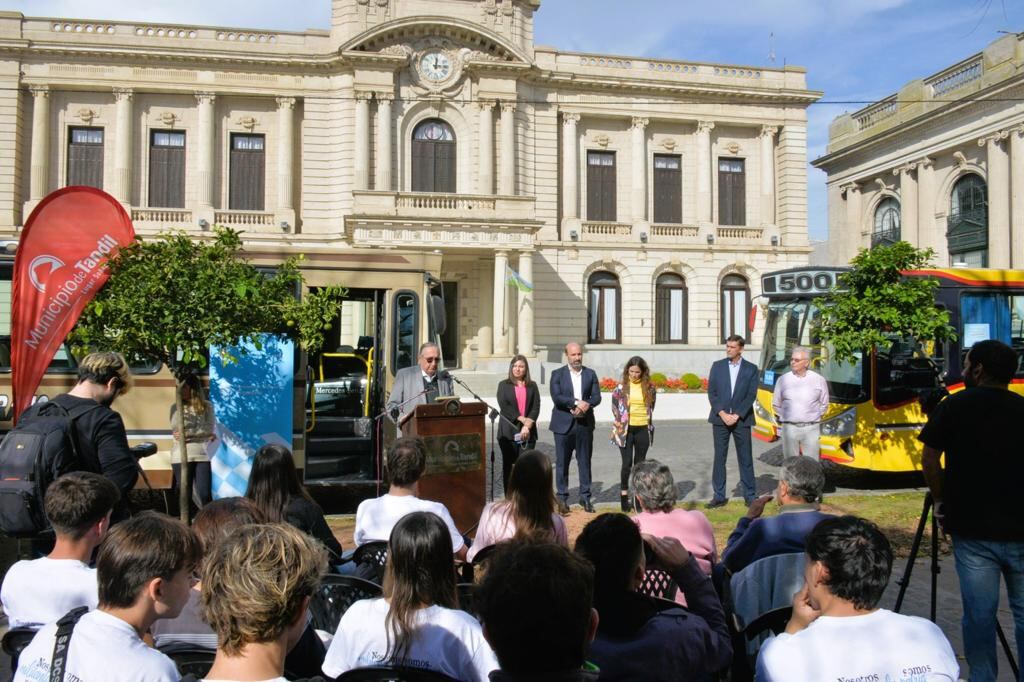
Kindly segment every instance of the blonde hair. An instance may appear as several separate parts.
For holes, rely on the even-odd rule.
[[[315,593],[327,564],[326,550],[315,539],[287,524],[244,525],[215,546],[205,557],[202,568],[203,584],[201,600],[201,616],[217,634],[219,649],[229,656],[238,655],[247,644],[268,642],[278,639],[295,621],[304,600]]]
[[[78,365],[78,383],[87,382],[105,385],[115,378],[119,380],[121,395],[127,394],[131,389],[133,382],[126,359],[119,353],[108,351],[91,353],[83,358]]]

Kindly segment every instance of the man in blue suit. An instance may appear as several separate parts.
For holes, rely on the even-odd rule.
[[[744,499],[748,507],[755,497],[756,489],[752,455],[751,428],[754,422],[753,407],[758,386],[758,370],[754,364],[741,358],[745,340],[740,335],[731,335],[726,340],[726,358],[713,362],[708,379],[708,396],[711,407],[708,421],[713,425],[714,451],[714,462],[712,480],[714,496],[706,508],[715,508],[727,504],[726,485],[726,463],[730,434],[736,450]]]
[[[550,392],[554,405],[549,427],[554,434],[556,454],[556,488],[559,512],[564,515],[570,513],[567,502],[569,464],[575,451],[577,459],[580,483],[579,495],[582,508],[591,514],[595,511],[590,499],[591,475],[591,459],[595,421],[593,410],[601,401],[600,387],[596,373],[582,364],[583,354],[582,345],[571,341],[565,348],[568,365],[552,372],[550,380]]]

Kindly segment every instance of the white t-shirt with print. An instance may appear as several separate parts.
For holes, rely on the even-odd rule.
[[[490,672],[499,668],[495,655],[484,638],[480,624],[468,612],[432,606],[415,611],[415,634],[402,664],[437,671],[460,680],[486,682]],[[388,645],[385,618],[390,608],[384,599],[359,600],[343,615],[322,667],[325,674],[333,678],[353,668],[384,664]]]
[[[0,600],[11,627],[28,627],[37,629],[62,617],[74,608],[85,606],[95,610],[98,602],[98,592],[96,570],[75,559],[52,559],[44,557],[39,559],[18,561],[8,571],[0,588]]]
[[[353,539],[357,546],[374,541],[388,541],[392,530],[399,520],[408,514],[421,511],[434,513],[444,521],[450,532],[453,546],[453,552],[458,552],[465,544],[462,534],[458,530],[449,512],[444,504],[419,498],[412,495],[396,495],[386,494],[378,498],[364,500],[357,508],[356,521]]]
[[[903,680],[916,682],[935,681],[956,681],[959,677],[959,666],[949,642],[936,625],[922,618],[897,614],[887,610],[880,609],[866,615],[846,617],[820,617],[804,630],[792,635],[783,633],[770,640],[762,647],[757,662],[756,681],[761,682],[805,680]]]
[[[173,661],[162,653],[149,647],[138,635],[133,626],[121,619],[100,610],[94,610],[81,617],[72,634],[66,662],[65,680],[79,680],[83,682],[179,682],[180,676]],[[48,680],[57,626],[52,622],[41,629],[21,655],[14,682],[44,682]]]

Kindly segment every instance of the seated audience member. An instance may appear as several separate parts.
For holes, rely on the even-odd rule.
[[[893,556],[889,541],[873,523],[852,515],[821,520],[806,538],[805,586],[793,599],[793,614],[784,632],[763,645],[758,658],[756,679],[767,682],[773,680],[894,680],[917,679],[957,681],[960,669],[949,643],[936,625],[922,618],[897,614],[877,607],[890,577]]]
[[[38,629],[43,625],[57,620],[76,607],[87,606],[92,610],[98,603],[98,589],[95,569],[88,567],[94,552],[108,529],[112,510],[120,498],[119,490],[110,480],[99,474],[88,472],[73,472],[56,479],[47,490],[44,503],[45,514],[55,532],[55,547],[45,558],[17,561],[4,576],[0,597],[11,628],[26,627]]]
[[[741,518],[727,541],[722,557],[722,563],[731,573],[736,573],[759,559],[780,554],[804,552],[804,538],[821,521],[835,516],[821,512],[819,507],[825,483],[824,473],[819,461],[807,457],[795,456],[784,459],[775,496],[780,508],[777,516],[760,518],[766,505],[772,498],[768,495],[758,497],[752,502],[745,517]]]
[[[193,531],[176,519],[152,512],[145,512],[112,527],[101,545],[97,560],[98,608],[81,616],[71,634],[65,664],[65,680],[120,682],[178,682],[179,676],[175,665],[167,656],[147,646],[141,637],[157,619],[176,617],[188,600],[193,571],[200,554],[199,544]],[[49,679],[58,624],[54,623],[43,627],[23,652],[14,678],[16,682],[32,682]]]
[[[731,660],[732,649],[723,611],[715,590],[690,553],[677,539],[641,535],[637,525],[625,514],[605,514],[588,523],[576,541],[575,551],[595,565],[594,603],[599,615],[598,631],[590,650],[590,658],[601,670],[600,680],[688,680],[716,672],[727,666]],[[646,566],[644,543],[653,551],[656,565],[670,574],[686,597],[689,611],[672,603],[646,596],[635,591],[643,579]]]
[[[512,542],[498,548],[490,562],[490,569],[478,588],[476,602],[483,626],[484,634],[496,654],[501,670],[490,673],[491,682],[514,682],[540,680],[551,682],[583,682],[597,679],[597,668],[584,660],[598,625],[598,614],[593,608],[594,572],[590,563],[559,545]]]
[[[457,528],[447,508],[441,503],[418,498],[418,481],[426,469],[426,453],[422,439],[411,437],[403,437],[395,440],[387,454],[387,475],[390,483],[388,493],[378,498],[364,500],[357,508],[354,536],[354,541],[357,546],[374,541],[387,541],[396,523],[407,514],[419,511],[432,512],[442,519],[449,532],[455,556],[460,559],[465,559],[467,551],[464,538]]]
[[[354,668],[386,664],[402,665],[433,670],[461,680],[483,681],[498,664],[475,619],[457,608],[456,582],[450,532],[438,515],[428,512],[412,512],[398,520],[391,534],[383,584],[383,598],[358,601],[343,615],[323,666],[323,672],[332,678]]]
[[[489,503],[483,510],[473,545],[468,549],[467,558],[471,562],[478,552],[485,548],[510,539],[530,539],[557,543],[568,547],[567,531],[563,518],[555,512],[555,498],[553,490],[553,473],[550,459],[544,454],[535,450],[529,450],[520,455],[510,471],[505,500]]]
[[[291,451],[283,445],[264,445],[255,454],[245,496],[254,502],[269,523],[286,522],[319,540],[330,553],[333,562],[339,562],[342,556],[342,547],[328,526],[321,509],[312,499],[300,481]]]
[[[717,560],[715,540],[710,522],[702,512],[676,508],[677,492],[673,477],[668,467],[656,460],[651,459],[636,464],[631,471],[629,487],[636,502],[637,513],[634,520],[642,533],[660,537],[671,537],[677,539],[692,555],[703,572],[708,576]],[[681,593],[677,593],[677,601],[684,604]]]
[[[213,665],[206,676],[205,680],[264,680],[268,682],[283,681],[287,655],[302,637],[306,629],[307,608],[327,565],[327,551],[315,539],[287,524],[244,525],[217,545],[203,560],[204,589],[202,603],[203,617],[216,631],[219,644]]]

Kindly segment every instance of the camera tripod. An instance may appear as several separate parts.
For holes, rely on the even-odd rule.
[[[925,496],[922,510],[912,544],[911,550],[901,577],[897,579],[897,584],[900,586],[893,611],[899,614],[909,584],[915,562],[923,537],[925,527],[930,516],[931,522],[931,552],[930,619],[934,624],[936,617],[937,579],[941,569],[938,562],[938,550],[939,526],[936,516],[930,513],[933,508],[933,498],[929,491]],[[1019,677],[1019,669],[1008,640],[1000,624],[996,620],[996,632],[1012,671],[1015,679]]]

